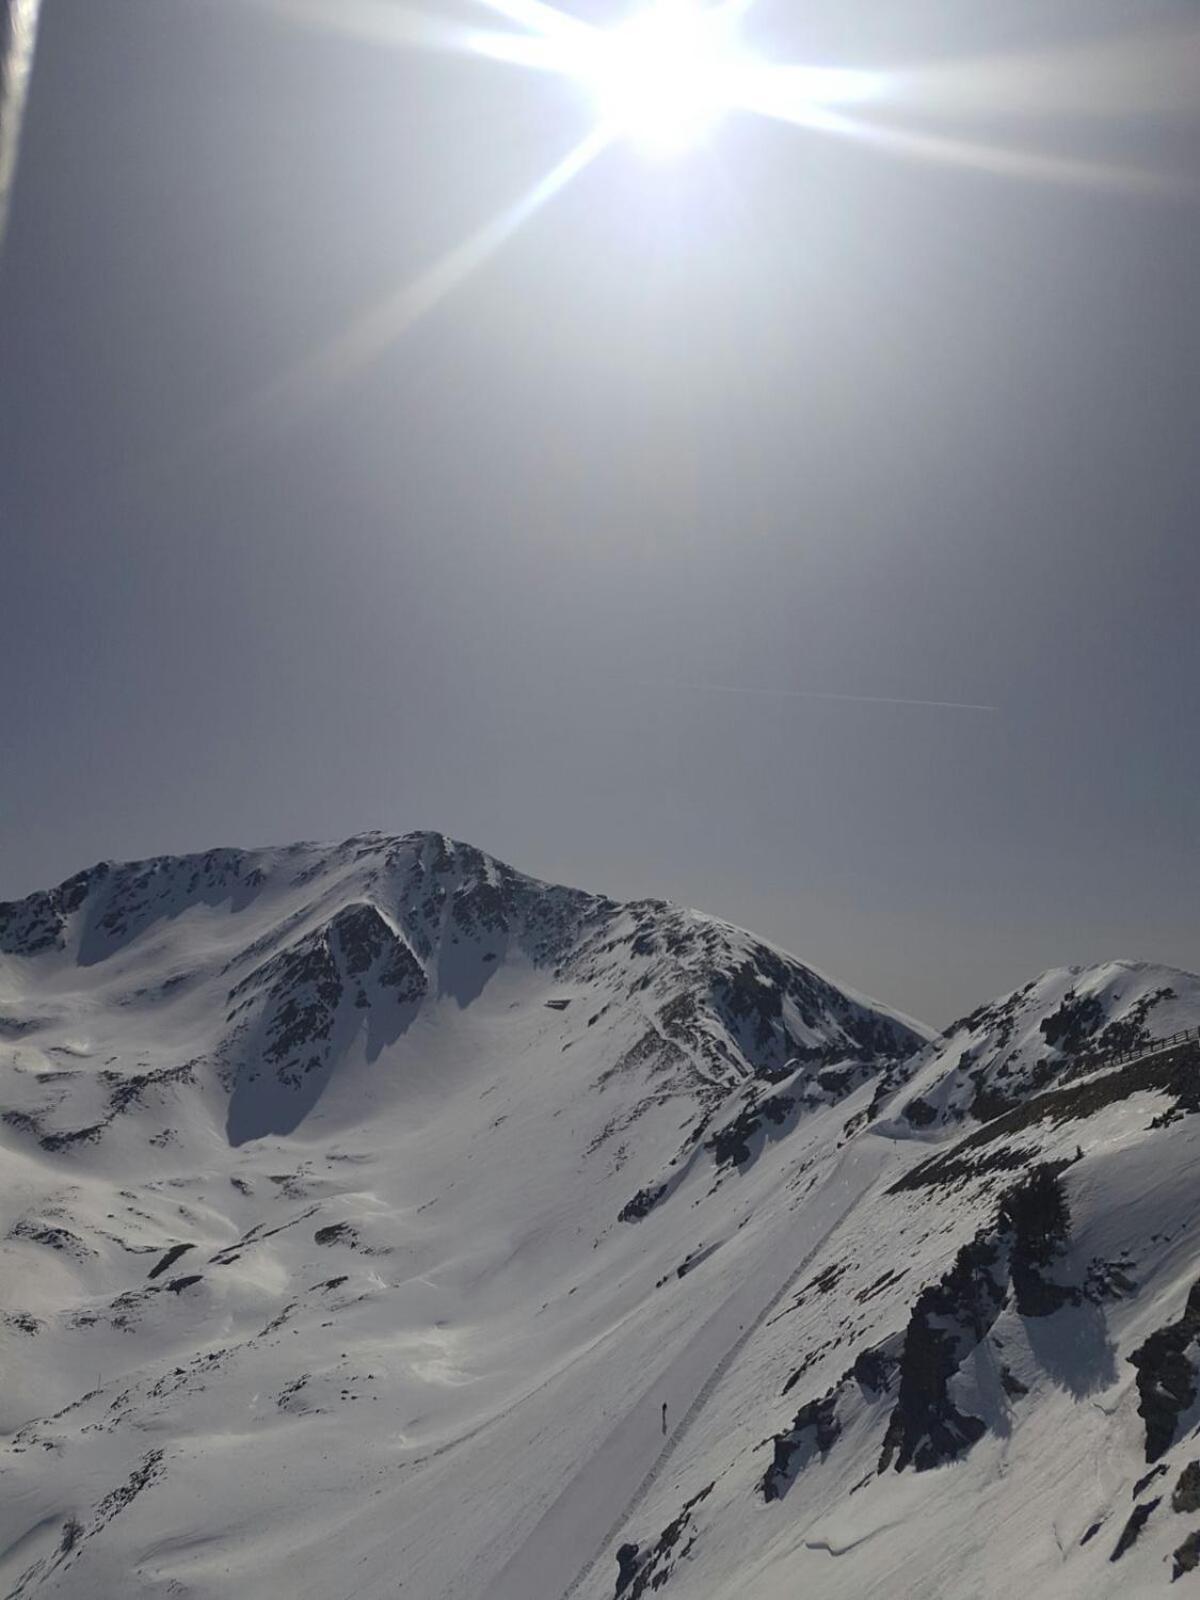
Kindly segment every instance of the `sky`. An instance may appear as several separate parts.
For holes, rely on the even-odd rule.
[[[0,282],[0,896],[18,897],[100,859],[435,827],[544,877],[624,897],[661,895],[741,923],[846,982],[937,1026],[1049,966],[1122,957],[1200,968],[1200,575],[1199,167],[1200,69],[1194,6],[1153,0],[1022,0],[986,9],[969,0],[757,0],[742,31],[763,57],[892,73],[937,67],[951,104],[906,106],[909,130],[1149,175],[1151,181],[1047,181],[748,115],[729,116],[697,148],[665,161],[618,143],[589,164],[402,332],[345,362],[346,333],[530,192],[590,132],[596,109],[577,82],[459,53],[386,46],[290,19],[283,0],[46,0]],[[496,28],[495,15],[431,0],[435,16]],[[622,13],[591,0],[588,19],[608,25]]]

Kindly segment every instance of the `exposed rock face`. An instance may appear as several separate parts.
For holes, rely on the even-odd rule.
[[[987,1426],[978,1418],[958,1411],[949,1395],[949,1382],[968,1352],[984,1337],[1005,1303],[1002,1251],[999,1242],[982,1237],[963,1249],[949,1275],[917,1297],[904,1340],[897,1398],[882,1445],[879,1470],[893,1466],[898,1472],[910,1464],[919,1472],[957,1458],[982,1436]]]
[[[937,1119],[937,1112],[921,1096],[916,1096],[904,1105],[901,1113],[910,1124],[917,1128],[924,1128],[932,1125]]]
[[[371,904],[356,903],[342,909],[331,921],[278,952],[240,981],[229,992],[231,1022],[238,1020],[243,1027],[257,1015],[262,1055],[282,1085],[297,1088],[304,1075],[327,1066],[330,1041],[342,1006],[347,1000],[360,1010],[370,1005],[370,996],[392,998],[400,1005],[417,1005],[429,991],[428,979],[410,946]]]
[[[1071,1218],[1060,1176],[1064,1163],[1039,1165],[999,1198],[994,1223],[959,1250],[951,1270],[916,1296],[903,1334],[859,1353],[854,1364],[826,1394],[800,1408],[788,1429],[773,1438],[774,1456],[759,1486],[766,1501],[781,1498],[799,1471],[817,1456],[826,1457],[843,1431],[842,1411],[859,1403],[893,1402],[883,1436],[877,1471],[928,1470],[962,1458],[988,1429],[985,1421],[958,1406],[951,1393],[954,1380],[1010,1302],[1022,1318],[1041,1318],[1084,1299],[1081,1287],[1056,1283],[1048,1274],[1067,1246]],[[1010,1400],[1024,1396],[1029,1390],[1003,1365],[998,1380]]]
[[[1200,1110],[1200,1043],[1189,1041],[1090,1075],[1082,1081],[1047,1090],[1002,1113],[953,1144],[911,1168],[894,1187],[895,1192],[926,1187],[948,1188],[991,1171],[1020,1168],[1028,1163],[1031,1151],[1027,1141],[1013,1147],[1004,1142],[1015,1136],[1074,1121],[1083,1121],[1146,1090],[1163,1095],[1166,1108],[1152,1120],[1151,1127],[1165,1127]]]
[[[1146,1523],[1161,1501],[1159,1497],[1135,1507],[1120,1535],[1117,1543],[1110,1557],[1111,1562],[1117,1562],[1139,1538]]]
[[[1189,1513],[1200,1510],[1200,1461],[1194,1459],[1183,1468],[1172,1494],[1171,1503],[1173,1511],[1180,1513]]]
[[[1194,1571],[1200,1564],[1200,1530],[1192,1532],[1174,1552],[1173,1559],[1172,1582],[1185,1574]]]
[[[1063,1167],[1046,1165],[1037,1166],[1026,1181],[1009,1191],[1000,1206],[999,1223],[1002,1230],[1011,1232],[1010,1272],[1018,1314],[1028,1317],[1048,1316],[1066,1304],[1078,1304],[1082,1294],[1077,1286],[1064,1286],[1050,1280],[1045,1273],[1065,1247],[1070,1231],[1070,1215],[1059,1174]]]
[[[643,1551],[636,1544],[626,1543],[616,1552],[619,1569],[615,1595],[623,1600],[639,1600],[666,1585],[678,1562],[690,1554],[695,1543],[693,1527],[695,1509],[713,1492],[711,1482],[685,1502],[677,1516],[663,1528],[656,1541]]]
[[[7,954],[29,956],[63,948],[68,919],[107,876],[111,869],[106,862],[76,874],[52,890],[36,892],[22,901],[0,903],[0,951]]]
[[[836,1414],[837,1392],[835,1388],[824,1396],[805,1405],[798,1411],[788,1432],[775,1436],[773,1459],[761,1483],[763,1498],[768,1502],[781,1498],[804,1462],[796,1463],[797,1455],[806,1460],[816,1453],[825,1458],[840,1434],[841,1427]]]
[[[425,973],[409,945],[384,918],[378,908],[368,903],[358,903],[341,910],[331,924],[331,941],[337,945],[346,977],[357,982],[356,1005],[367,1005],[367,994],[363,981],[373,969],[381,988],[396,992],[401,1001],[417,1002],[427,993],[428,985]]]
[[[263,1057],[276,1068],[280,1083],[296,1088],[302,1075],[321,1066],[342,992],[342,982],[326,930],[318,930],[277,955],[231,989],[229,999],[235,1004],[228,1020],[232,1020],[256,999],[262,998]]]
[[[150,1271],[147,1276],[150,1281],[157,1278],[185,1253],[193,1249],[194,1245],[190,1243],[181,1243],[171,1247],[158,1261]]]
[[[1060,1285],[1047,1278],[1047,1270],[1065,1248],[1070,1230],[1069,1211],[1060,1179],[1061,1165],[1036,1166],[1026,1179],[1006,1192],[999,1203],[995,1226],[964,1247],[949,1275],[917,1297],[905,1337],[897,1402],[884,1439],[879,1470],[913,1465],[919,1472],[957,1458],[980,1438],[987,1427],[979,1418],[961,1413],[950,1400],[949,1383],[968,1353],[981,1342],[1008,1301],[1010,1285],[1018,1315],[1039,1318],[1082,1299],[1078,1287]],[[1023,1387],[1010,1381],[1010,1394]]]
[[[779,1066],[757,1065],[723,1093],[703,1093],[704,1115],[687,1130],[685,1140],[657,1183],[640,1188],[620,1210],[620,1221],[640,1221],[671,1194],[700,1151],[708,1153],[720,1173],[727,1175],[745,1172],[760,1158],[767,1144],[787,1138],[805,1116],[823,1107],[837,1104],[869,1081],[882,1086],[903,1071],[903,1061],[893,1056],[831,1060],[844,1045],[835,1044],[788,1059]],[[848,1136],[869,1121],[869,1108],[862,1108],[844,1131]]]
[[[636,1543],[627,1543],[620,1546],[617,1551],[618,1574],[615,1593],[617,1597],[625,1593],[637,1572],[639,1547]]]
[[[797,1104],[796,1097],[775,1093],[756,1097],[734,1117],[708,1137],[706,1145],[713,1152],[717,1165],[742,1165],[751,1159],[751,1138],[767,1125],[782,1127]]]
[[[1170,968],[1115,961],[1099,966],[1051,970],[998,1001],[982,1006],[953,1024],[915,1065],[906,1097],[901,1095],[895,1111],[912,1129],[952,1125],[967,1118],[987,1122],[1005,1115],[1051,1087],[1068,1084],[1116,1055],[1200,1022],[1200,984],[1194,976]]]
[[[1183,1314],[1178,1320],[1154,1332],[1129,1358],[1137,1370],[1138,1410],[1146,1425],[1146,1462],[1156,1462],[1173,1443],[1180,1415],[1191,1407],[1197,1399],[1197,1373],[1200,1366],[1200,1282],[1199,1278],[1192,1286]]]

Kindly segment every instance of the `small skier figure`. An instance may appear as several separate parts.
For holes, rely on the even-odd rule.
[[[662,1432],[665,1437],[667,1431],[667,1404],[664,1400],[662,1404]]]

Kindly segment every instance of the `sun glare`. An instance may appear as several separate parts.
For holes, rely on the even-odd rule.
[[[301,399],[324,392],[382,354],[401,334],[496,253],[521,227],[617,141],[625,142],[654,159],[678,155],[699,143],[725,113],[734,110],[855,143],[893,157],[959,167],[1002,177],[1140,193],[1192,196],[1191,185],[1147,171],[884,123],[874,113],[881,108],[977,109],[1023,115],[1053,105],[1091,116],[1149,105],[1177,107],[1189,102],[1186,68],[1172,75],[1171,60],[1187,61],[1184,46],[1198,37],[1193,29],[1177,48],[1163,39],[1137,57],[1138,69],[1127,83],[1112,68],[1129,57],[1125,42],[1079,61],[1078,53],[1016,61],[958,63],[899,73],[772,61],[756,56],[741,39],[738,26],[750,0],[652,0],[615,28],[596,27],[544,0],[475,0],[509,26],[485,31],[435,19],[395,0],[254,0],[299,24],[333,28],[367,39],[457,51],[568,78],[591,104],[594,122],[582,139],[521,195],[409,283],[402,285],[251,401],[228,426],[237,427],[258,410],[277,414],[283,392]],[[861,105],[869,114],[847,114]]]
[[[583,74],[594,97],[602,125],[648,154],[661,157],[676,154],[696,144],[736,99],[735,84],[744,69],[731,11],[701,7],[686,0],[661,0],[618,28],[597,36]]]

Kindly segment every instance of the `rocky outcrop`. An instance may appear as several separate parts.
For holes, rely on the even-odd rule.
[[[1147,1462],[1157,1461],[1173,1444],[1180,1416],[1195,1404],[1198,1393],[1197,1375],[1200,1368],[1200,1282],[1199,1278],[1191,1288],[1185,1308],[1180,1318],[1153,1333],[1129,1358],[1137,1371],[1138,1411],[1144,1421],[1146,1433],[1145,1448]]]
[[[1172,1582],[1189,1572],[1194,1571],[1200,1564],[1200,1529],[1193,1532],[1178,1546],[1173,1555]]]
[[[1085,1299],[1081,1286],[1056,1282],[1050,1272],[1070,1242],[1070,1213],[1061,1177],[1065,1163],[1042,1163],[999,1198],[993,1223],[960,1249],[949,1271],[917,1294],[904,1331],[860,1353],[851,1367],[825,1395],[801,1407],[788,1428],[772,1437],[773,1458],[759,1485],[765,1500],[780,1499],[803,1466],[831,1452],[844,1428],[843,1414],[851,1405],[891,1400],[876,1470],[928,1470],[962,1458],[987,1430],[987,1423],[954,1403],[952,1383],[1008,1305],[1025,1318],[1040,1318]],[[998,1382],[1010,1401],[1024,1397],[1029,1389],[1002,1364]],[[786,1388],[805,1370],[802,1365]]]
[[[1138,1539],[1151,1515],[1160,1503],[1159,1497],[1135,1507],[1123,1528],[1109,1560],[1113,1562],[1119,1561]]]
[[[1172,1510],[1178,1513],[1190,1513],[1200,1510],[1200,1460],[1193,1460],[1184,1467],[1174,1488],[1171,1499]]]
[[[773,1457],[760,1484],[763,1499],[768,1502],[782,1498],[804,1461],[815,1455],[825,1458],[841,1433],[841,1425],[837,1415],[838,1385],[819,1399],[809,1402],[797,1412],[789,1429],[773,1438]]]
[[[967,1355],[987,1333],[1006,1303],[1001,1246],[997,1240],[980,1237],[961,1250],[953,1268],[941,1281],[922,1292],[913,1307],[900,1358],[897,1399],[883,1440],[878,1471],[893,1467],[899,1472],[911,1464],[918,1472],[939,1466],[964,1454],[987,1430],[983,1420],[959,1411],[950,1397],[950,1381]]]
[[[1200,983],[1193,975],[1170,968],[1127,962],[1112,962],[1096,966],[1055,969],[960,1019],[925,1053],[913,1078],[909,1099],[897,1106],[897,1113],[912,1129],[951,1125],[963,1121],[990,1122],[1022,1107],[1033,1097],[1069,1084],[1131,1050],[1200,1023]]]
[[[624,1543],[617,1552],[618,1574],[613,1600],[639,1600],[664,1586],[680,1560],[688,1556],[697,1541],[694,1526],[696,1508],[708,1497],[715,1485],[709,1483],[683,1504],[678,1515],[664,1527],[655,1542],[644,1549],[636,1543]]]

